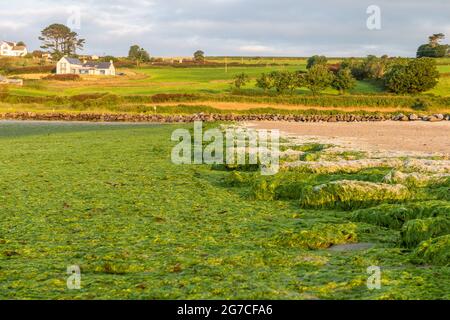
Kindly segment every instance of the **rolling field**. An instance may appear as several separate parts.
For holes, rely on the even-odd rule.
[[[175,68],[169,67],[130,69],[118,70],[118,72],[124,72],[126,76],[112,78],[98,77],[85,77],[83,81],[69,82],[48,81],[40,80],[27,80],[24,87],[10,87],[11,94],[26,96],[41,96],[54,95],[65,96],[96,93],[107,93],[121,95],[150,95],[162,93],[173,94],[209,94],[213,95],[222,94],[229,94],[231,90],[231,83],[235,75],[246,72],[251,78],[250,83],[241,91],[246,95],[263,95],[263,91],[255,87],[255,80],[262,73],[285,70],[292,71],[306,69],[306,65],[300,65],[257,67],[229,67],[227,72],[222,68]],[[350,91],[350,94],[360,95],[365,94],[383,94],[383,88],[380,84],[370,81],[358,81],[356,88]],[[450,96],[450,77],[442,77],[438,86],[429,92],[439,96]],[[295,91],[295,95],[310,94],[306,87]],[[326,89],[323,94],[334,95],[339,94],[335,89]],[[449,72],[450,66],[439,66],[439,70],[443,73]]]
[[[188,125],[119,125],[16,123],[0,123],[0,299],[357,299],[449,299],[448,282],[449,277],[449,183],[426,170],[440,169],[445,158],[437,157],[419,161],[437,161],[421,170],[412,167],[399,155],[397,171],[408,173],[421,172],[416,180],[400,174],[387,178],[394,165],[373,166],[370,161],[379,161],[360,150],[339,150],[326,142],[283,140],[283,165],[294,167],[271,177],[262,177],[256,172],[215,170],[210,166],[175,166],[169,158],[174,143],[169,140],[173,130]],[[69,291],[66,286],[67,266],[81,266],[81,290]],[[382,270],[382,288],[371,292],[366,287],[369,266],[380,266]],[[329,161],[368,161],[367,166],[335,168]],[[420,223],[432,225],[430,233],[420,231]]]

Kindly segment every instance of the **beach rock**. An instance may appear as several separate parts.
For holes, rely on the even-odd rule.
[[[433,122],[438,122],[443,120],[441,119],[440,119],[437,117],[433,115],[434,116],[429,116],[423,119],[426,121]]]

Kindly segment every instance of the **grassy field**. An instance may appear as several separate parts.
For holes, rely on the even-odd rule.
[[[0,123],[0,299],[71,299],[319,299],[449,299],[448,238],[436,238],[447,247],[432,244],[430,251],[417,251],[417,241],[406,246],[401,241],[409,239],[408,229],[401,232],[400,212],[418,211],[447,218],[449,205],[448,183],[428,185],[409,185],[408,190],[389,200],[388,192],[381,198],[365,191],[362,202],[353,197],[330,203],[309,193],[312,186],[346,180],[380,183],[390,168],[362,169],[353,173],[297,170],[282,172],[274,177],[264,178],[257,173],[214,170],[211,166],[175,166],[170,160],[172,130],[181,126],[167,125],[103,125]],[[82,290],[72,291],[66,289],[66,267],[79,264],[82,272]],[[303,152],[303,160],[338,156],[326,153],[327,145],[304,145],[292,147]],[[368,266],[381,266],[383,275],[381,290],[369,291],[366,286]],[[328,249],[332,244],[370,243],[370,249],[336,251]],[[366,208],[382,211],[385,221],[373,221]],[[338,157],[361,159],[365,154],[349,152]],[[386,204],[378,210],[378,203]],[[325,188],[322,192],[334,192]]]
[[[85,77],[83,81],[63,83],[57,81],[27,80],[23,88],[10,88],[12,94],[33,96],[52,95],[73,95],[93,93],[109,93],[121,95],[149,95],[161,93],[187,93],[210,94],[226,94],[230,92],[231,84],[234,76],[241,73],[247,73],[252,79],[251,83],[246,86],[244,90],[247,94],[262,95],[263,91],[255,87],[255,80],[262,73],[284,70],[293,71],[306,69],[306,59],[297,60],[291,59],[289,65],[268,66],[264,65],[260,67],[229,67],[227,71],[223,67],[195,68],[153,67],[146,67],[134,69],[119,69],[118,72],[123,72],[127,76],[117,77]],[[359,81],[357,87],[349,93],[354,94],[379,94],[383,92],[383,87],[379,84],[369,81]],[[450,77],[442,77],[439,86],[429,92],[440,96],[450,96]],[[450,65],[438,65],[440,73],[450,73]],[[298,94],[310,94],[305,87],[294,92]],[[327,89],[324,94],[338,95],[337,90]],[[280,59],[276,63],[285,62]]]

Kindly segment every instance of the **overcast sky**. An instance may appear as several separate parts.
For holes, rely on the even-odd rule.
[[[330,56],[362,56],[368,54],[414,56],[418,46],[425,42],[430,34],[444,32],[450,39],[450,0],[444,0],[235,0],[87,0],[83,1],[57,0],[26,0],[12,1],[0,0],[0,39],[12,41],[25,41],[31,50],[38,49],[40,45],[38,38],[41,29],[52,23],[76,24],[75,12],[80,11],[80,29],[75,30],[87,42],[83,53],[90,54],[126,55],[131,44],[139,44],[149,51],[152,56],[190,56],[197,49],[203,49],[207,55],[298,56],[309,56],[315,54],[324,54]],[[371,5],[377,5],[381,10],[381,30],[368,30],[367,25],[367,8]]]

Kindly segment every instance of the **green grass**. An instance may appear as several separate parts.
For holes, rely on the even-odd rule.
[[[386,173],[372,170],[346,175],[301,174],[292,172],[283,172],[273,178],[262,178],[258,173],[242,172],[240,182],[231,186],[227,180],[234,172],[213,170],[208,166],[175,166],[170,160],[172,130],[181,126],[161,125],[24,124],[0,123],[0,266],[0,299],[200,299],[450,299],[445,279],[450,276],[449,267],[441,266],[443,259],[431,267],[418,268],[410,259],[410,253],[397,246],[400,232],[360,222],[351,223],[349,213],[338,210],[303,210],[300,206],[301,187],[343,179],[359,179],[379,182]],[[251,185],[258,179],[277,179],[276,195],[280,200],[254,200],[250,194]],[[373,242],[376,247],[367,251],[334,252],[324,249],[331,244],[354,242],[356,238],[360,242]],[[72,265],[80,265],[82,273],[82,290],[72,292],[66,288],[66,268]],[[382,290],[370,291],[366,288],[367,268],[374,265],[383,267]],[[277,240],[283,233],[304,231],[312,237],[292,239],[308,244],[317,240],[320,245],[293,245]],[[316,230],[329,230],[324,241]]]
[[[284,66],[240,67],[229,67],[227,72],[222,68],[184,68],[162,67],[147,67],[131,70],[146,77],[141,79],[127,79],[119,77],[105,81],[101,80],[92,81],[88,86],[86,80],[68,85],[62,86],[46,81],[25,81],[25,86],[20,88],[13,87],[9,90],[14,94],[35,96],[44,95],[72,95],[92,93],[110,93],[120,95],[150,95],[160,93],[186,93],[209,94],[222,94],[230,92],[231,84],[234,76],[241,73],[247,73],[252,80],[242,91],[253,95],[257,94],[262,95],[263,91],[255,87],[255,80],[263,73],[285,70],[292,71],[303,70],[307,67],[303,64],[299,65],[294,65]],[[358,81],[356,87],[349,93],[358,95],[365,94],[382,94],[384,90],[382,84],[372,81]],[[443,96],[449,96],[448,84],[449,76],[441,79],[440,84],[431,93]],[[296,90],[295,94],[309,94],[309,90],[304,88]],[[333,89],[327,89],[323,93],[337,95],[337,91]],[[439,66],[441,72],[447,72],[448,66]]]

